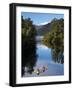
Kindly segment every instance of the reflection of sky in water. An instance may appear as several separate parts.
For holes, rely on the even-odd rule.
[[[43,60],[47,60],[48,62],[51,61],[52,58],[51,53],[51,49],[47,47],[46,46],[41,44],[37,44],[37,51],[36,52],[38,56],[38,59]]]

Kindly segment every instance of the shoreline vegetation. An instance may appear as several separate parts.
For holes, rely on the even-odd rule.
[[[64,52],[64,19],[58,19],[60,20],[54,19],[53,19],[51,23],[51,31],[45,34],[43,40],[42,38],[42,43],[46,45],[47,46],[52,49],[52,56],[54,61],[60,63],[60,61],[62,65],[64,62],[64,54],[63,56]]]
[[[39,68],[35,70],[34,69],[35,65],[36,66],[38,54],[37,56],[36,52],[36,48],[37,50],[36,45],[38,43],[40,43],[45,45],[49,48],[51,48],[52,59],[56,64],[56,62],[62,64],[64,64],[64,20],[63,18],[59,19],[54,18],[50,23],[49,26],[50,27],[48,32],[47,30],[48,30],[47,26],[48,28],[48,24],[44,26],[41,26],[43,27],[39,28],[39,26],[37,31],[37,26],[33,25],[33,21],[29,18],[25,19],[24,20],[22,15],[21,19],[22,25],[22,34],[21,32],[22,36],[22,69],[21,67],[22,71],[21,69],[22,73],[21,76],[23,77],[25,74],[26,73],[25,69],[27,66],[27,71],[30,75],[31,74],[34,72],[36,73],[37,71],[38,76],[44,69],[44,71],[48,69],[48,67],[44,66],[43,67],[41,71]],[[39,38],[41,39],[37,38],[38,39],[40,40],[36,41],[36,38],[38,35],[39,37],[38,32],[38,31],[40,31],[41,38]],[[41,29],[41,28],[46,29],[46,33],[44,29],[43,31],[41,30],[38,29]]]
[[[28,71],[27,69],[28,73],[32,74],[32,73],[34,69],[33,68],[36,64],[37,60],[36,57],[37,59],[36,50],[36,42],[35,38],[36,34],[36,30],[33,24],[32,25],[32,20],[31,22],[30,18],[24,20],[22,16],[22,75],[21,73],[22,77],[25,73],[25,72],[24,68],[27,67]]]

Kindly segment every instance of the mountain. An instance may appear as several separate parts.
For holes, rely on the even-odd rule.
[[[49,23],[45,25],[35,25],[37,31],[37,35],[42,35],[50,31],[51,25],[51,23]]]

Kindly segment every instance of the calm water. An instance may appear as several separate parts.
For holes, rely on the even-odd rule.
[[[33,74],[25,73],[25,77],[31,77],[34,76],[32,77],[37,76],[35,77],[40,76],[53,76],[60,75],[64,75],[64,64],[57,63],[53,62],[51,53],[51,49],[46,46],[41,44],[37,44],[37,51],[36,49],[37,57],[37,62],[35,67],[34,68],[34,72],[31,73]],[[45,66],[45,69],[46,70],[42,71],[44,68]]]

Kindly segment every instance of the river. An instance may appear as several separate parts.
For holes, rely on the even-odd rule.
[[[53,62],[52,58],[51,49],[52,48],[49,48],[46,46],[42,44],[38,43],[37,42],[36,48],[37,46],[36,52],[37,56],[37,60],[36,64],[34,68],[34,72],[31,73],[33,74],[25,73],[25,77],[34,77],[37,76],[35,77],[40,76],[51,76],[64,75],[64,64],[57,63]],[[42,71],[44,67],[46,68],[44,72],[42,72]]]

